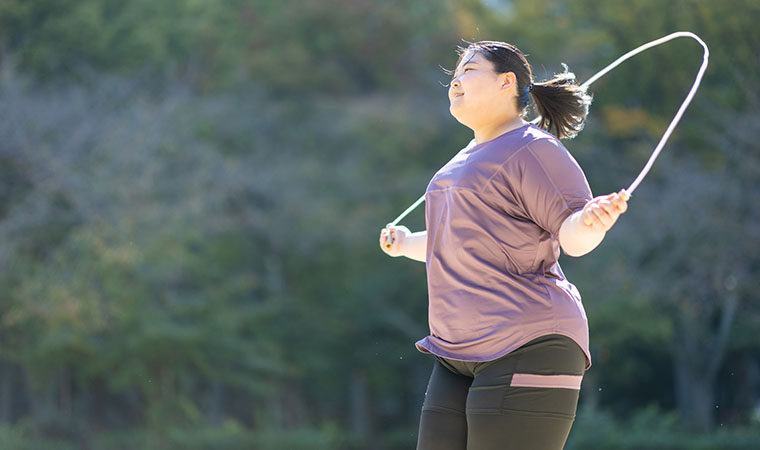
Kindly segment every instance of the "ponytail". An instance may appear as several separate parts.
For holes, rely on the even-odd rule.
[[[521,115],[526,113],[532,96],[537,113],[541,116],[539,126],[560,138],[573,138],[582,130],[592,99],[576,82],[574,74],[563,64],[564,72],[555,75],[553,79],[538,83],[533,83],[532,69],[524,54],[514,45],[498,41],[479,41],[459,48],[460,59],[457,66],[466,52],[471,50],[479,52],[494,65],[496,73],[512,72],[516,75],[518,86],[516,102]]]
[[[541,118],[538,126],[548,131],[558,137],[572,139],[583,129],[592,97],[586,93],[586,89],[578,85],[575,80],[575,75],[563,64],[565,71],[556,75],[550,80],[530,85],[529,91],[533,98],[537,112]]]

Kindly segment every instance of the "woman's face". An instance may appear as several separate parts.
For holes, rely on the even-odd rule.
[[[448,94],[450,102],[450,112],[459,122],[473,129],[486,123],[501,115],[502,110],[509,103],[505,101],[507,90],[515,81],[515,75],[511,72],[501,74],[495,73],[493,64],[480,53],[472,50],[465,52],[449,86]]]

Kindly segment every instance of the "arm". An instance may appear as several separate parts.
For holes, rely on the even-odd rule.
[[[411,259],[422,262],[426,261],[427,232],[423,231],[412,233],[404,226],[396,226],[392,227],[382,228],[380,236],[380,247],[384,252],[393,257],[404,256]]]
[[[572,214],[563,222],[559,232],[559,242],[566,255],[578,257],[590,252],[602,242],[606,233],[614,224],[621,214],[627,210],[628,195],[624,190],[619,193],[614,193],[594,198],[585,205],[583,209],[579,210]]]

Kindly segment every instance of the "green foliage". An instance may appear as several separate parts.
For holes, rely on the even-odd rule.
[[[332,0],[301,5],[270,0],[239,0],[224,2],[181,0],[162,1],[140,0],[127,2],[94,0],[57,2],[46,0],[9,0],[0,4],[0,48],[5,48],[9,56],[17,59],[22,69],[48,80],[79,74],[85,66],[102,72],[133,73],[146,70],[154,74],[171,71],[205,89],[251,80],[282,92],[306,92],[317,90],[324,93],[355,92],[359,89],[387,88],[415,82],[448,51],[444,46],[431,46],[430,41],[454,42],[446,27],[451,4],[431,0],[404,2],[403,9],[394,3],[378,3]]]
[[[594,364],[584,383],[582,409],[567,448],[756,449],[759,432],[749,426],[754,405],[752,361],[759,360],[757,290],[757,193],[758,34],[754,22],[759,8],[752,0],[609,1],[332,1],[299,3],[261,0],[79,1],[5,0],[0,5],[0,110],[7,112],[0,124],[0,312],[0,415],[2,448],[123,448],[400,449],[414,446],[416,422],[431,362],[412,345],[427,332],[424,264],[389,259],[376,248],[378,230],[421,193],[433,173],[471,136],[448,115],[440,65],[451,66],[459,39],[505,39],[527,51],[538,80],[552,75],[566,61],[582,80],[631,47],[683,28],[701,35],[714,52],[704,85],[655,169],[632,201],[630,210],[593,255],[561,264],[583,294],[589,316]],[[594,86],[595,101],[586,131],[566,145],[583,166],[596,193],[617,190],[637,173],[686,91],[701,58],[696,44],[683,39],[639,57]],[[686,353],[697,368],[724,353],[736,367],[724,368],[716,420],[732,430],[703,434],[686,432],[679,421],[675,358]],[[421,209],[404,222],[414,229],[425,227]],[[719,332],[725,316],[731,325],[724,340]],[[701,352],[685,353],[685,342]]]
[[[47,78],[64,75],[68,72],[79,70],[82,63],[97,69],[107,67],[113,70],[135,69],[143,67],[187,61],[193,42],[202,30],[202,23],[197,23],[196,17],[202,17],[207,13],[202,2],[190,2],[178,0],[157,3],[146,1],[118,2],[93,0],[81,1],[24,1],[8,0],[3,3],[0,12],[2,19],[0,42],[11,55],[18,54],[22,68]]]
[[[746,450],[755,449],[760,443],[760,430],[753,428],[722,429],[709,433],[698,433],[680,428],[677,423],[679,419],[673,414],[664,413],[655,407],[648,407],[641,410],[628,421],[618,421],[606,413],[592,409],[581,411],[578,415],[565,448],[567,450],[722,450],[726,449],[737,450]]]

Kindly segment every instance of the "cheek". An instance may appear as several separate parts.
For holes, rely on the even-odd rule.
[[[463,92],[464,91],[466,95],[473,97],[486,97],[491,95],[489,83],[483,77],[474,75],[462,81]]]

